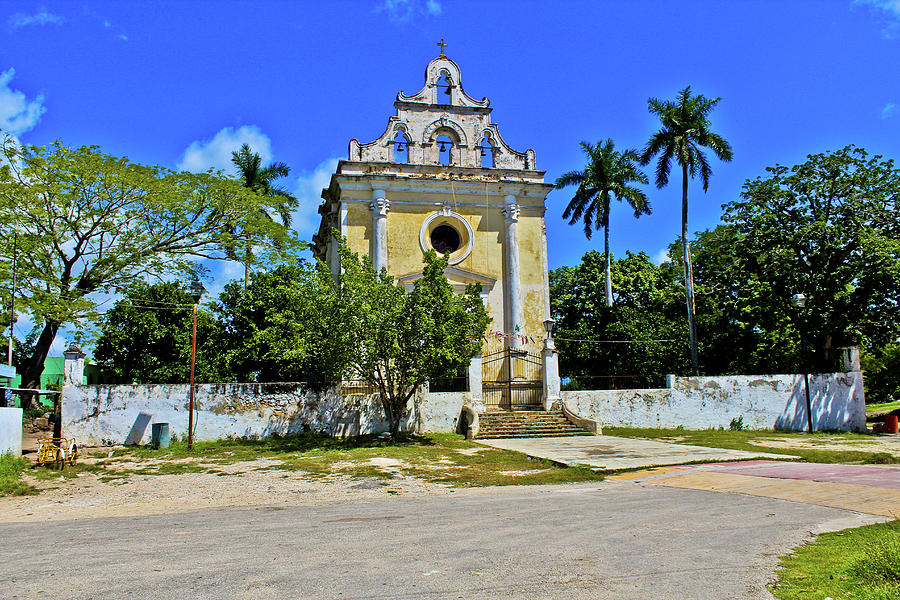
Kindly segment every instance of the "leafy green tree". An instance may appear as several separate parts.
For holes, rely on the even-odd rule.
[[[282,224],[286,227],[291,226],[291,211],[297,208],[298,204],[297,198],[285,190],[274,184],[274,180],[289,176],[290,167],[284,163],[278,162],[263,167],[260,155],[252,151],[249,145],[245,143],[241,146],[240,150],[232,153],[232,161],[235,165],[243,185],[255,193],[271,200],[271,206],[260,208],[260,216],[269,219],[273,218],[268,210],[274,210],[279,216]],[[244,286],[248,286],[250,267],[254,261],[253,248],[253,237],[248,234],[245,246],[245,254],[243,258],[245,269]]]
[[[489,319],[479,294],[480,285],[469,286],[464,294],[456,294],[443,273],[448,263],[447,257],[439,257],[432,251],[425,253],[423,275],[409,292],[386,272],[376,273],[369,259],[350,252],[343,241],[339,248],[342,272],[334,276],[323,262],[319,266],[320,298],[329,319],[328,330],[332,352],[326,362],[332,372],[339,369],[349,378],[362,380],[377,389],[393,438],[399,434],[400,423],[417,388],[427,381],[439,379],[458,371],[480,351]]]
[[[741,238],[740,268],[755,286],[766,291],[768,298],[760,306],[784,322],[791,318],[813,352],[812,369],[832,370],[834,348],[863,342],[874,348],[897,342],[900,327],[900,172],[892,161],[869,155],[863,149],[850,146],[837,151],[810,155],[804,163],[790,167],[778,165],[767,168],[768,176],[745,182],[740,199],[726,205],[723,219],[734,228]],[[801,315],[788,305],[792,294],[801,293],[807,297],[807,304]],[[760,327],[770,330],[774,323],[761,321]]]
[[[712,170],[708,160],[701,148],[709,148],[720,160],[731,161],[733,154],[730,144],[723,138],[710,130],[709,114],[722,98],[708,99],[701,94],[692,95],[690,85],[677,94],[675,101],[662,101],[652,97],[648,101],[649,111],[659,117],[662,127],[648,141],[641,156],[641,164],[647,164],[658,154],[655,183],[659,189],[667,186],[673,159],[682,169],[682,253],[684,265],[685,290],[688,318],[688,327],[693,373],[699,375],[699,361],[695,321],[695,301],[688,228],[688,179],[699,175],[705,192],[707,191]]]
[[[102,153],[97,147],[68,148],[57,142],[49,147],[20,146],[7,136],[0,144],[0,280],[10,276],[13,233],[17,233],[19,295],[16,304],[42,326],[32,355],[21,368],[25,387],[37,387],[47,353],[61,325],[69,323],[78,330],[97,320],[95,294],[125,287],[148,276],[160,278],[198,272],[197,259],[225,257],[225,249],[235,247],[234,230],[250,231],[265,242],[265,257],[282,256],[298,242],[287,228],[260,215],[276,208],[271,198],[252,193],[235,181],[209,173],[176,173],[161,167],[145,166]]]
[[[900,400],[900,341],[879,347],[871,348],[864,345],[861,350],[861,366],[865,376],[865,398],[867,403],[874,403],[891,402]]]
[[[300,381],[321,382],[327,374],[321,371],[322,365],[327,363],[329,348],[327,341],[332,334],[328,329],[318,287],[319,280],[315,269],[304,264],[282,265],[271,271],[252,273],[246,288],[235,282],[226,285],[216,308],[226,332],[228,352],[232,357],[233,370],[240,381],[274,382],[279,381]]]
[[[637,151],[629,149],[618,153],[615,149],[613,141],[609,139],[603,144],[594,145],[582,141],[580,145],[589,161],[583,170],[566,172],[555,181],[557,189],[577,184],[577,190],[564,211],[563,218],[570,218],[569,224],[574,225],[578,220],[583,220],[586,238],[591,239],[593,229],[604,229],[605,282],[606,306],[613,306],[613,299],[609,244],[609,221],[612,198],[625,201],[633,208],[635,219],[644,214],[650,214],[650,208],[645,192],[628,184],[635,182],[647,184],[647,176],[634,165],[638,158]]]
[[[101,365],[112,367],[118,377],[127,382],[152,383],[183,383],[189,381],[191,350],[193,299],[186,288],[176,283],[160,283],[154,284],[136,283],[128,288],[123,299],[119,300],[104,316],[95,349],[95,357]],[[215,318],[205,310],[198,310],[197,353],[195,372],[195,382],[219,382],[233,380],[223,356],[223,329]]]
[[[625,258],[612,261],[611,272],[616,294],[614,306],[607,306],[599,282],[604,277],[605,261],[600,253],[591,250],[583,256],[580,264],[573,267],[561,267],[550,272],[550,293],[552,313],[557,322],[556,335],[560,353],[560,370],[572,388],[641,387],[663,385],[665,373],[684,373],[691,366],[686,361],[686,334],[683,319],[678,319],[681,290],[672,264],[654,265],[645,253],[627,253]]]
[[[780,372],[795,372],[800,367],[797,330],[793,321],[780,308],[784,301],[776,302],[770,285],[744,269],[742,255],[744,248],[743,235],[732,225],[720,225],[712,229],[695,233],[691,248],[695,298],[697,308],[696,323],[702,370],[709,374],[750,374]],[[670,268],[683,271],[682,247],[679,240],[669,245]]]

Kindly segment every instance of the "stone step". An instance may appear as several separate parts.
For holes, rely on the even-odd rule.
[[[592,435],[569,421],[561,410],[551,411],[498,411],[479,414],[479,427],[478,438],[550,437],[563,436]]]

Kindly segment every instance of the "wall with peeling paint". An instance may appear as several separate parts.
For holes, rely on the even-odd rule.
[[[287,435],[308,431],[318,431],[338,437],[389,431],[377,396],[354,394],[344,396],[334,388],[316,391],[297,383],[272,383],[268,384],[197,384],[195,391],[194,440],[211,440],[229,437],[262,438],[275,434]],[[87,445],[117,445],[124,443],[141,412],[150,415],[149,423],[169,423],[170,434],[184,439],[187,434],[189,395],[189,385],[84,385],[63,387],[62,422],[64,435]],[[409,413],[400,426],[402,430],[421,432],[454,432],[467,393],[420,393],[410,404]],[[140,439],[143,443],[149,443],[151,427],[148,423]]]
[[[808,421],[803,375],[765,375],[759,376],[684,377],[670,376],[667,389],[581,391],[562,391],[562,398],[569,410],[582,417],[600,421],[603,425],[656,428],[682,426],[687,429],[728,428],[732,419],[742,417],[745,429],[806,430]],[[862,372],[809,375],[813,429],[820,430],[865,431],[865,407]]]

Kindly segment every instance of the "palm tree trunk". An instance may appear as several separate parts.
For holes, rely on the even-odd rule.
[[[252,258],[252,246],[248,239],[246,247],[246,253],[244,263],[245,268],[244,283],[244,289],[246,289],[248,285],[249,279],[250,265]]]
[[[683,163],[682,168],[683,173],[682,198],[682,241],[685,277],[685,285],[688,320],[689,340],[693,375],[699,375],[699,362],[695,323],[695,310],[692,265],[688,233],[688,199],[687,195],[688,183],[687,165]]]
[[[609,224],[604,229],[604,242],[605,274],[606,303],[608,307],[613,307],[613,301],[611,275],[611,261],[609,247]]]

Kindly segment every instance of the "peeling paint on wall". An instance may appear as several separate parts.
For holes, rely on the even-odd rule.
[[[377,395],[342,395],[335,389],[313,390],[296,383],[268,384],[204,384],[195,387],[195,440],[211,440],[229,437],[261,439],[273,435],[288,435],[308,431],[316,431],[337,437],[342,437],[389,431]],[[65,386],[63,392],[62,415],[64,435],[87,445],[113,445],[123,443],[138,413],[151,414],[153,423],[168,423],[171,434],[183,438],[187,436],[189,385],[121,385]],[[410,403],[400,430],[421,432],[454,432],[467,393],[419,393]],[[143,443],[149,442],[150,430],[148,426]]]
[[[562,391],[562,398],[569,410],[582,417],[598,421],[609,426],[654,427],[683,427],[693,429],[728,427],[733,418],[742,417],[744,426],[750,429],[806,430],[808,421],[803,375],[771,375],[766,376],[670,377],[670,387],[664,389],[626,390]],[[817,430],[865,431],[865,405],[861,372],[846,373],[818,374],[809,376],[813,427]]]

